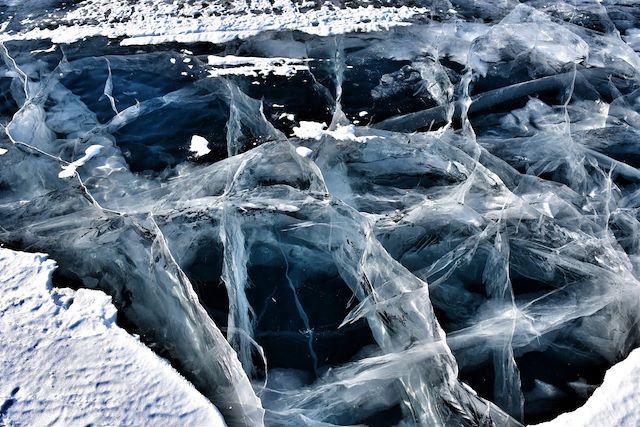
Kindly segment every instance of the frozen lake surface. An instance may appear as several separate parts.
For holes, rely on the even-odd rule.
[[[638,348],[640,307],[640,8],[631,1],[333,1],[100,1],[0,1],[0,243],[16,250],[46,253],[59,264],[52,285],[101,290],[112,296],[120,325],[168,361],[220,410],[229,426],[420,425],[517,425],[543,422],[583,405],[602,381],[606,371]]]

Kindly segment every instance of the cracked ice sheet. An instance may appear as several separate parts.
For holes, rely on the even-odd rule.
[[[384,30],[396,26],[408,25],[407,21],[417,16],[428,13],[429,9],[417,7],[364,7],[339,9],[329,5],[323,5],[316,9],[302,11],[294,1],[280,0],[272,4],[251,4],[251,13],[246,13],[247,3],[235,0],[230,5],[199,1],[191,2],[185,1],[157,4],[124,0],[110,1],[103,0],[83,3],[66,11],[55,10],[50,12],[45,9],[38,23],[51,23],[55,28],[41,28],[28,16],[16,25],[18,29],[11,32],[11,25],[6,33],[0,36],[0,41],[50,39],[55,43],[70,43],[87,37],[104,36],[111,38],[122,38],[121,45],[139,45],[165,43],[174,41],[182,43],[205,42],[220,43],[239,38],[246,38],[265,31],[297,30],[311,34],[323,36],[353,32],[367,32]]]
[[[200,394],[167,363],[115,324],[116,310],[109,297],[100,291],[83,289],[77,291],[51,288],[51,275],[57,264],[44,255],[18,252],[0,248],[0,343],[0,403],[0,424],[5,425],[85,425],[94,423],[102,425],[194,425],[225,426],[224,421],[215,407]]]
[[[52,104],[39,95],[11,121],[8,132],[69,161],[79,132],[105,148],[101,157],[121,166],[117,174],[105,174],[97,167],[82,167],[71,180],[47,179],[59,171],[59,160],[16,147],[5,154],[0,174],[17,189],[4,195],[2,238],[51,253],[90,286],[98,284],[116,294],[122,285],[130,295],[121,305],[136,310],[134,319],[159,329],[160,342],[179,349],[175,358],[184,363],[194,356],[212,354],[197,333],[212,327],[202,315],[188,317],[190,308],[199,307],[173,256],[198,287],[199,260],[220,258],[213,249],[223,238],[229,288],[238,292],[232,312],[245,333],[230,333],[249,366],[254,336],[272,361],[280,355],[268,349],[269,337],[304,343],[297,352],[280,343],[298,362],[306,352],[311,359],[322,347],[307,345],[312,331],[318,345],[343,332],[349,342],[354,329],[332,333],[341,323],[324,322],[323,316],[338,303],[331,293],[295,299],[289,282],[303,294],[328,287],[320,272],[304,273],[312,267],[339,275],[362,302],[351,319],[368,315],[386,353],[338,359],[338,368],[300,392],[300,385],[290,386],[291,398],[264,403],[270,417],[284,406],[290,425],[301,425],[292,412],[321,423],[341,411],[345,423],[355,423],[396,404],[401,393],[390,385],[397,379],[406,383],[407,406],[428,425],[437,424],[422,408],[459,408],[466,418],[477,413],[462,396],[447,402],[437,400],[459,389],[452,383],[457,367],[449,357],[434,365],[425,359],[444,353],[431,343],[421,323],[435,323],[428,299],[445,315],[439,318],[448,334],[447,340],[463,371],[488,375],[471,385],[518,416],[523,395],[526,416],[541,402],[550,408],[568,377],[549,385],[535,367],[557,375],[588,347],[588,363],[612,362],[636,343],[638,263],[637,170],[625,164],[632,185],[617,178],[608,155],[621,157],[614,137],[625,137],[616,121],[626,120],[630,129],[638,128],[633,101],[638,79],[627,76],[624,64],[636,64],[617,40],[581,31],[593,58],[608,68],[556,74],[563,69],[548,69],[550,58],[559,66],[578,60],[540,46],[527,46],[529,38],[508,35],[551,28],[547,19],[532,27],[522,6],[505,24],[460,25],[463,35],[442,26],[439,43],[433,27],[409,29],[421,43],[394,41],[385,54],[437,43],[443,49],[435,57],[452,57],[464,64],[472,59],[480,96],[472,106],[474,133],[454,128],[412,134],[409,124],[402,132],[378,133],[370,128],[339,125],[304,138],[285,140],[266,122],[256,94],[252,101],[238,88],[228,93],[218,86],[221,79],[206,79],[207,88],[226,94],[230,111],[226,139],[229,155],[243,153],[213,164],[179,165],[170,181],[131,175],[111,134],[162,104],[191,102],[196,90],[180,90],[126,109],[105,126],[97,124],[88,108],[67,92],[68,78],[58,86],[42,85]],[[465,80],[443,62],[417,59],[418,52],[405,57],[414,62],[420,85],[436,76],[438,86],[422,96],[448,120],[446,104],[465,105]],[[574,92],[574,97],[535,98],[511,113],[487,114],[495,101],[504,101],[504,93],[526,98],[547,84],[561,93]],[[385,109],[392,110],[394,89],[410,74],[400,70],[374,79],[383,83],[375,89]],[[250,312],[263,313],[263,305],[279,314],[292,312],[292,330],[251,323]],[[86,188],[106,207],[126,213],[118,218],[96,208],[90,215],[71,185],[85,178]],[[280,263],[286,298],[266,298],[279,289],[251,269]],[[212,359],[203,358],[184,370],[194,382],[212,370]],[[87,111],[82,120],[44,120],[42,111]],[[247,151],[242,145],[243,128],[271,142]],[[342,110],[375,112],[372,104],[359,105],[344,91]],[[522,83],[511,71],[521,63],[538,79]],[[113,71],[137,69],[127,58],[112,58]],[[99,80],[98,93],[125,96],[116,77],[112,92]],[[199,385],[204,389],[226,378],[213,374]],[[504,76],[497,93],[481,85]],[[44,130],[50,127],[67,136],[54,142]],[[406,343],[421,343],[423,349],[411,358]],[[551,364],[534,358],[545,352],[558,354]],[[494,390],[482,390],[483,383],[494,383],[493,372],[501,373]],[[197,339],[184,344],[182,328],[189,328]],[[558,30],[558,44],[565,45],[574,37]],[[86,69],[89,61],[71,61],[72,70]],[[311,330],[305,326],[305,315],[322,327]],[[501,46],[510,40],[518,40],[497,52],[480,47]],[[219,281],[212,261],[208,280]],[[596,161],[587,155],[592,148],[602,151]],[[265,290],[264,298],[250,298],[254,290]],[[22,104],[14,73],[15,101]],[[306,119],[334,124],[325,116]],[[30,73],[36,85],[44,74]],[[351,135],[368,139],[354,145]],[[347,255],[331,257],[338,247]],[[164,64],[177,55],[167,51]],[[149,300],[164,289],[166,297]],[[635,144],[634,132],[628,131],[629,142]],[[370,231],[363,218],[377,225]],[[298,113],[284,100],[280,105]],[[312,149],[310,160],[300,157]],[[219,226],[222,211],[225,231]],[[572,126],[563,126],[568,115]]]
[[[632,352],[627,358],[607,371],[602,385],[596,389],[594,393],[583,406],[574,411],[563,414],[551,421],[536,425],[538,427],[573,427],[604,426],[619,427],[640,425],[640,389],[638,385],[640,381],[640,348]]]

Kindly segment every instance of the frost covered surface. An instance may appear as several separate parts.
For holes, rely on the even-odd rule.
[[[60,276],[79,286],[107,291],[128,323],[153,349],[170,358],[185,376],[220,409],[229,425],[515,425],[545,421],[582,404],[603,378],[604,371],[638,347],[640,242],[639,61],[637,39],[640,10],[630,2],[491,2],[437,1],[414,24],[380,32],[324,37],[289,31],[264,33],[223,44],[178,44],[171,31],[138,42],[173,41],[167,44],[131,47],[99,37],[57,46],[46,40],[16,40],[21,33],[40,38],[79,22],[63,20],[80,10],[101,10],[101,2],[78,2],[65,8],[51,25],[8,24],[2,54],[0,119],[5,131],[0,137],[0,242],[49,253],[60,263]],[[149,13],[151,21],[192,22],[166,4],[170,11]],[[93,31],[103,23],[118,29],[120,8],[85,25]],[[314,13],[329,9],[346,14],[363,3],[312,6]],[[200,157],[189,151],[194,134],[208,141]],[[60,179],[61,169],[76,172]]]
[[[227,2],[220,1],[184,0],[169,2],[121,0],[90,0],[62,6],[47,2],[26,4],[26,12],[18,2],[0,2],[0,7],[5,3],[10,7],[5,13],[6,33],[0,40],[49,38],[56,43],[67,43],[94,36],[103,36],[122,39],[122,45],[139,45],[169,42],[212,42],[219,43],[238,38],[244,38],[266,31],[297,30],[316,35],[342,34],[354,31],[375,31],[406,24],[410,19],[429,12],[429,9],[420,7],[394,6],[374,7],[365,3],[357,7],[337,7],[330,2],[279,0],[274,1],[254,0],[234,0]]]
[[[177,426],[190,425],[225,426],[220,413],[180,375],[141,343],[115,324],[116,310],[108,296],[97,290],[51,289],[51,275],[56,266],[42,254],[22,253],[0,248],[0,340],[2,344],[0,351],[0,423],[7,426],[18,425],[144,425],[156,424]]]
[[[605,426],[619,427],[640,425],[640,408],[638,404],[640,400],[640,388],[638,384],[640,380],[640,350],[634,350],[627,358],[607,371],[602,385],[596,389],[585,405],[572,412],[561,415],[550,422],[539,424],[538,427],[585,426]]]

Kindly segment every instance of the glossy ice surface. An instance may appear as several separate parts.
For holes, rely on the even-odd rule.
[[[130,2],[52,2],[30,9],[18,2],[0,2],[0,13],[7,17],[0,38],[0,124],[0,242],[19,249],[45,252],[59,263],[58,281],[103,290],[112,296],[124,326],[173,363],[223,414],[228,425],[515,425],[545,421],[582,404],[602,380],[605,371],[638,347],[640,240],[640,84],[640,9],[630,1],[542,1],[326,2]]]

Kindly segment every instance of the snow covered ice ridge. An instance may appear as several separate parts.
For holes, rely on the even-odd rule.
[[[115,325],[116,311],[108,296],[97,290],[51,289],[51,276],[56,264],[41,254],[19,253],[0,247],[0,288],[2,295],[0,324],[2,380],[0,386],[0,422],[3,426],[82,425],[92,422],[102,425],[147,425],[159,423],[166,426],[203,425],[219,427],[225,425],[219,412],[183,378],[166,363],[138,341]]]
[[[101,290],[112,296],[120,324],[167,360],[220,410],[229,426],[325,426],[329,425],[408,426],[513,426],[579,417],[586,426],[596,410],[571,411],[602,396],[595,391],[609,368],[638,348],[640,311],[640,56],[640,8],[626,1],[521,2],[439,1],[404,4],[398,1],[274,2],[127,2],[0,2],[0,120],[0,243],[16,249],[46,253],[59,264],[52,283]],[[11,389],[0,376],[0,393]]]

